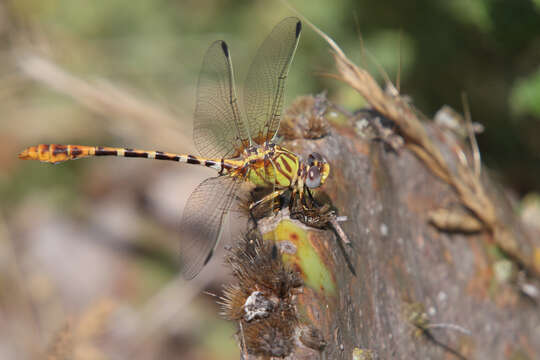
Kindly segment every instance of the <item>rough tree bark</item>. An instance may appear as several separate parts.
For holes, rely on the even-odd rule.
[[[382,91],[368,74],[351,63],[338,52],[336,58],[341,78],[360,92],[369,101],[370,109],[340,121],[331,120],[331,129],[321,137],[309,136],[310,126],[321,132],[321,123],[309,122],[309,117],[320,116],[330,120],[339,111],[328,108],[324,111],[316,100],[307,103],[304,113],[293,107],[289,112],[291,127],[285,122],[285,146],[305,157],[314,150],[323,155],[331,165],[331,174],[323,189],[339,213],[349,219],[341,224],[352,245],[344,245],[331,229],[315,229],[289,217],[289,209],[259,222],[259,230],[266,234],[277,227],[272,236],[281,251],[283,261],[300,276],[303,286],[289,285],[293,313],[281,309],[280,317],[288,317],[294,329],[287,331],[292,346],[281,346],[284,341],[280,336],[257,332],[258,338],[266,341],[267,352],[259,352],[260,358],[283,357],[290,359],[453,359],[534,359],[540,357],[540,313],[538,305],[538,275],[540,271],[540,242],[523,228],[503,190],[484,172],[480,173],[467,143],[454,132],[427,120],[420,121],[416,111],[396,93]],[[256,357],[251,348],[245,346],[246,328],[268,316],[251,316],[248,322],[241,311],[235,319],[241,325],[239,335],[245,358]],[[267,295],[266,309],[271,313],[286,296]],[[307,117],[307,130],[287,136],[287,129],[304,129]]]

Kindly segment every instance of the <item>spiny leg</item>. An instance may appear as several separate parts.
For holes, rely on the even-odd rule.
[[[312,204],[315,207],[320,208],[321,206],[314,197],[312,193],[310,188],[306,187],[306,191]]]
[[[272,194],[274,194],[278,191],[276,191],[276,186],[277,178],[278,174],[276,166],[272,158],[269,158],[269,161],[272,167],[273,173],[273,175]],[[283,194],[283,191],[277,195],[271,198],[269,201],[271,201],[270,208],[271,211],[274,211],[276,209],[275,204],[276,198],[280,196],[279,195]],[[278,208],[277,207],[278,211],[280,210],[279,206]]]
[[[249,217],[252,222],[254,226],[254,228],[257,228],[258,224],[258,222],[257,218],[254,213],[255,207],[253,201],[248,208]],[[256,191],[256,189],[252,190],[255,191]],[[251,194],[252,196],[254,195],[252,194]]]
[[[253,203],[249,206],[250,211],[252,211],[257,207],[269,201],[273,201],[276,198],[282,195],[287,189],[278,189],[280,190],[275,190],[262,198]]]
[[[270,195],[274,195],[268,198],[269,203],[270,201],[270,211],[274,214],[275,208],[275,202],[278,197],[283,194],[285,190],[276,191],[277,174],[277,169],[274,161],[270,158],[269,160],[273,170],[273,182],[272,191]],[[275,228],[272,233],[272,250],[271,255],[274,260],[278,257],[279,253],[279,249],[277,243]],[[276,208],[279,212],[280,207]]]

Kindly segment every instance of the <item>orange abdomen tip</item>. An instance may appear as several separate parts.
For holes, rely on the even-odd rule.
[[[33,146],[29,147],[22,152],[18,155],[19,159],[28,160],[38,160],[44,162],[54,163],[61,162],[67,160],[71,158],[68,154],[68,146],[62,145],[57,145],[39,144],[41,145]]]
[[[28,148],[18,154],[18,158],[24,160],[29,160],[31,159],[30,150],[32,149]]]
[[[43,146],[44,145],[40,145],[36,146],[32,146],[25,149],[25,150],[18,154],[18,158],[24,160],[39,160],[39,152],[38,148]]]

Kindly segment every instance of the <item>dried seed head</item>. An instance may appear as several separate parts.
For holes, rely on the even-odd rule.
[[[279,252],[273,242],[263,240],[258,232],[251,231],[231,249],[230,253],[226,260],[232,268],[233,274],[237,282],[233,285],[227,286],[221,299],[222,313],[226,319],[238,321],[242,330],[240,335],[247,353],[255,355],[282,357],[290,353],[293,348],[295,330],[298,324],[295,308],[293,302],[294,289],[302,284],[299,276],[282,262]]]
[[[244,317],[245,321],[249,322],[254,319],[265,318],[269,316],[274,307],[274,303],[261,292],[259,291],[255,291],[247,298],[244,304],[244,309],[245,313]]]
[[[274,313],[266,319],[252,322],[246,326],[243,322],[245,345],[248,353],[256,355],[279,357],[284,357],[291,353],[294,347],[294,330],[296,323],[289,323],[277,313]]]
[[[220,299],[219,303],[222,309],[221,314],[225,319],[230,320],[237,320],[241,319],[244,314],[243,306],[245,302],[246,295],[242,289],[238,284],[230,284],[225,287],[223,293],[222,297]]]
[[[267,294],[272,294],[279,298],[287,297],[292,289],[301,285],[301,281],[297,273],[285,265],[282,261],[280,256],[276,256],[278,250],[273,242],[268,241],[264,241],[256,231],[252,231],[251,233],[247,234],[231,252],[226,261],[231,265],[234,277],[238,280],[238,284],[244,289],[247,289],[246,293],[248,296],[255,291],[262,291]]]
[[[325,117],[328,106],[328,102],[324,93],[316,96],[303,96],[296,99],[286,111],[280,125],[279,133],[285,140],[304,139],[317,139],[323,137],[329,133],[329,125]]]

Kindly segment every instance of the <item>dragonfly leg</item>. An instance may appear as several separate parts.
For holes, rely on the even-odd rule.
[[[309,197],[310,200],[315,207],[320,208],[321,206],[315,199],[310,189],[306,187],[307,193]]]
[[[295,189],[299,197],[299,202],[302,207],[304,211],[309,210],[313,207],[313,204],[317,205],[308,187],[304,186],[303,183],[299,185],[297,189]],[[310,207],[306,201],[306,197],[307,198],[311,201],[311,205]],[[307,190],[308,197],[307,195],[307,197],[303,196],[306,195],[303,193]]]
[[[267,195],[255,202],[251,204],[250,204],[249,208],[250,212],[256,207],[260,205],[269,201],[271,201],[283,194],[287,189],[279,189],[281,190],[276,190]]]
[[[258,223],[257,219],[252,210],[253,210],[250,205],[249,212],[248,210],[250,219],[253,223],[254,228],[257,228]]]
[[[298,201],[298,206],[300,206],[302,211],[311,211],[315,208],[319,209],[321,206],[315,199],[310,189],[304,186],[300,191],[299,187],[295,187],[292,192],[290,203],[293,204],[297,204],[296,201]],[[307,193],[307,196],[304,194]],[[298,200],[297,198],[298,195]]]

